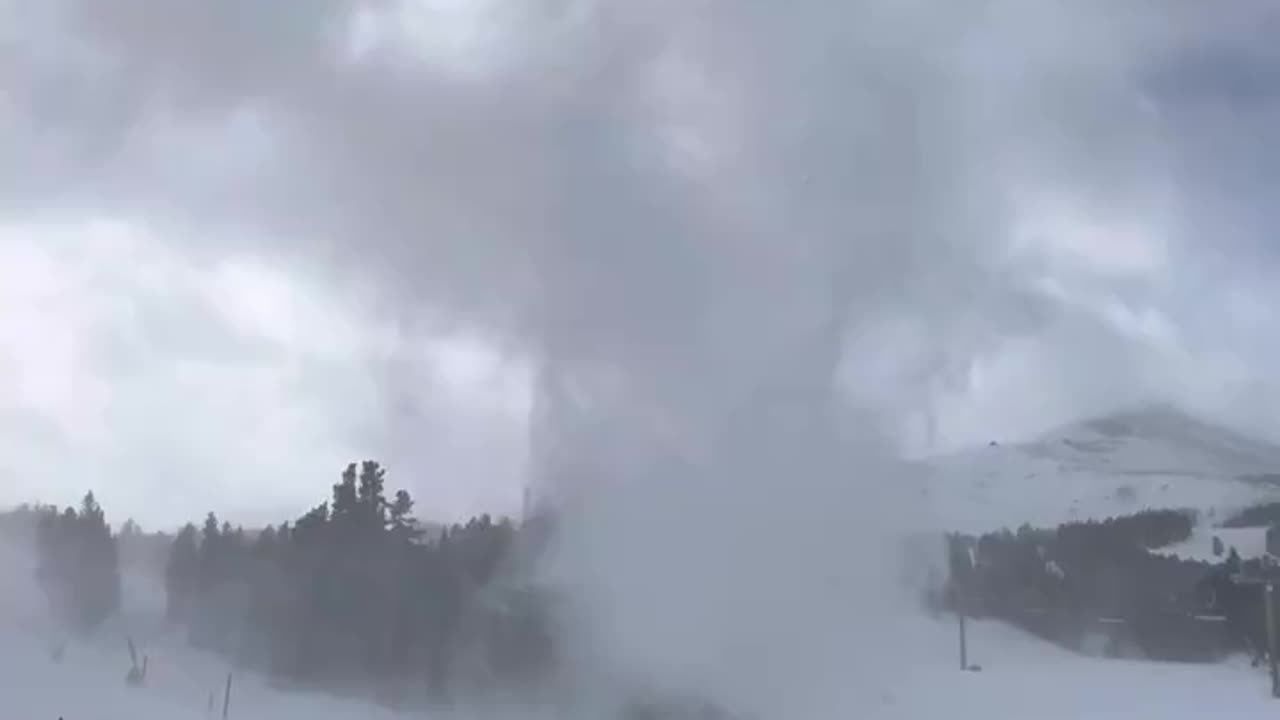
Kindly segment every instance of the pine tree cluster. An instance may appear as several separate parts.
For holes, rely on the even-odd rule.
[[[327,500],[296,520],[251,535],[210,513],[200,527],[188,525],[174,538],[166,571],[169,617],[186,626],[192,643],[270,672],[279,680],[342,690],[343,686],[375,687],[388,702],[406,701],[416,689],[426,688],[431,699],[446,699],[456,692],[531,683],[551,666],[553,650],[545,595],[511,573],[500,573],[517,551],[531,551],[535,525],[517,529],[513,522],[483,516],[429,534],[413,517],[414,501],[406,490],[387,495],[385,470],[374,461],[348,465]]]
[[[69,507],[61,512],[51,507],[37,508],[38,520],[36,532],[38,559],[37,578],[48,600],[53,615],[69,629],[83,633],[92,631],[120,609],[121,584],[117,543],[106,520],[104,512],[91,491],[84,498],[78,511]]]
[[[1219,612],[1209,585],[1221,574],[1219,567],[1203,562],[1168,556],[1151,551],[1190,538],[1196,519],[1194,512],[1175,510],[1150,510],[1127,516],[1062,524],[1057,529],[1036,529],[1025,525],[1016,532],[1004,530],[979,536],[950,535],[951,563],[950,604],[969,614],[1001,618],[1068,647],[1077,648],[1091,635],[1108,635],[1110,652],[1132,652],[1144,657],[1177,660],[1207,660],[1241,647],[1241,635],[1228,632],[1228,625],[1206,621],[1203,616]]]

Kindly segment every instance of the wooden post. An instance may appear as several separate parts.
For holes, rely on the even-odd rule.
[[[1274,606],[1274,583],[1268,582],[1265,587],[1265,613],[1270,673],[1273,697],[1280,698],[1280,668],[1277,663],[1275,615]]]
[[[223,708],[222,711],[222,720],[228,720],[229,714],[229,707],[231,699],[232,681],[233,674],[229,673],[227,679],[225,688]]]

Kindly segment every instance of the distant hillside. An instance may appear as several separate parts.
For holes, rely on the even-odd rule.
[[[994,437],[990,445],[926,459],[926,482],[922,492],[929,500],[935,516],[947,530],[979,532],[1026,523],[1043,528],[1074,520],[1099,519],[1149,508],[1187,508],[1197,510],[1206,521],[1221,518],[1245,506],[1280,499],[1280,447],[1256,440],[1162,406],[1106,416],[1065,426],[1027,442],[1004,444]]]

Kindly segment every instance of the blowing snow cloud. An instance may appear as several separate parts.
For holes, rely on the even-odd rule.
[[[847,583],[826,594],[810,592],[846,548],[885,537],[905,511],[888,442],[876,438],[973,383],[973,368],[998,351],[1033,337],[1040,350],[1020,356],[1062,374],[1061,393],[1043,392],[1033,401],[1065,409],[1168,389],[1171,377],[1148,378],[1157,361],[1196,356],[1181,342],[1204,329],[1173,324],[1164,315],[1185,301],[1170,290],[1201,251],[1190,239],[1208,224],[1241,220],[1229,241],[1248,247],[1252,218],[1238,199],[1199,191],[1215,180],[1237,178],[1262,197],[1231,130],[1256,127],[1257,119],[1215,118],[1189,81],[1197,72],[1240,73],[1221,57],[1257,3],[1222,21],[1195,3],[849,2],[482,3],[467,11],[446,3],[357,0],[288,4],[10,1],[0,57],[5,106],[0,206],[15,217],[102,215],[149,226],[196,258],[243,251],[288,263],[336,285],[370,290],[383,314],[430,332],[464,326],[509,349],[533,371],[539,470],[547,482],[586,482],[597,511],[570,553],[595,610],[612,615],[607,646],[650,670],[665,659],[745,692],[756,678],[735,661],[731,677],[710,677],[751,643],[779,648],[776,660],[813,679],[844,655],[861,625],[831,636],[828,628],[866,593]],[[666,528],[674,548],[698,548],[689,564],[648,565],[661,546],[627,550],[655,527]],[[705,586],[705,598],[640,599],[639,587]],[[1097,365],[1053,366],[1055,352],[1084,344]],[[773,521],[791,527],[808,515],[813,529],[785,539],[768,535]],[[678,575],[719,561],[721,573],[698,582]],[[1187,123],[1210,130],[1209,139],[1185,140]]]

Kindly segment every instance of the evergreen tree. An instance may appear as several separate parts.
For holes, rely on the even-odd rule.
[[[119,534],[122,539],[131,539],[136,537],[142,535],[142,531],[139,525],[131,518],[128,518],[122,526]]]
[[[173,617],[190,628],[192,641],[296,681],[333,685],[363,681],[414,687],[425,674],[436,696],[446,696],[464,676],[459,658],[464,653],[483,659],[488,675],[515,678],[550,657],[545,604],[535,589],[499,587],[494,581],[520,537],[512,522],[483,515],[446,531],[435,541],[424,541],[410,492],[398,489],[387,500],[386,470],[375,461],[347,465],[327,499],[290,524],[266,528],[250,542],[245,531],[208,514],[202,532],[189,525],[173,540],[166,577]]]
[[[167,600],[167,616],[172,620],[184,620],[188,618],[190,609],[200,587],[200,553],[197,541],[197,530],[194,524],[187,523],[178,533],[171,546],[165,573]]]
[[[413,515],[414,501],[408,491],[402,489],[397,491],[388,509],[388,527],[393,537],[401,541],[410,541],[418,539],[423,533]]]
[[[1234,575],[1241,572],[1241,558],[1234,546],[1231,546],[1224,564],[1229,574]]]
[[[112,534],[104,513],[93,493],[89,491],[82,500],[79,511],[69,508],[60,514],[51,508],[41,518],[37,532],[38,578],[55,617],[72,629],[82,632],[90,632],[119,610],[121,589],[117,539]]]
[[[387,503],[384,495],[385,471],[376,461],[366,461],[361,464],[357,492],[360,532],[367,537],[376,535],[385,528]]]

